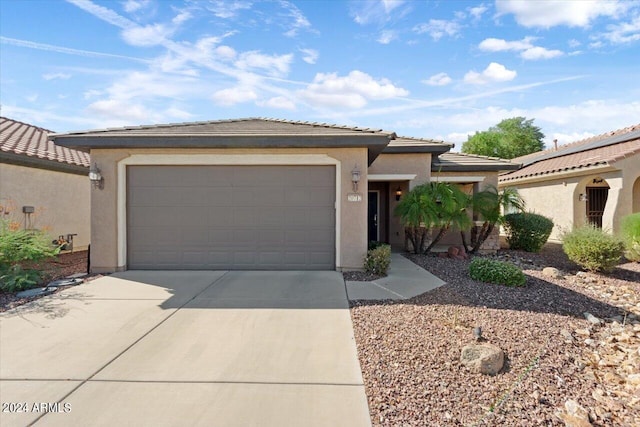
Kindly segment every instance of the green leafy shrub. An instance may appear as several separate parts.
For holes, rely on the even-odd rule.
[[[507,235],[507,241],[511,249],[520,249],[529,252],[539,252],[547,241],[550,235],[554,225],[552,220],[541,215],[529,212],[522,213],[505,214],[504,223]]]
[[[385,243],[375,248],[368,251],[365,259],[364,266],[366,273],[371,274],[384,276],[386,275],[390,264],[391,252],[391,247]]]
[[[633,261],[640,262],[640,212],[623,217],[621,223],[621,233],[625,248],[625,256],[628,260]]]
[[[570,260],[589,271],[609,271],[615,267],[620,261],[624,248],[623,242],[618,238],[594,226],[588,225],[576,229],[563,235],[563,250]]]
[[[58,254],[59,249],[52,246],[48,237],[42,232],[31,230],[16,229],[10,226],[9,221],[1,221],[0,226],[0,290],[7,292],[19,291],[35,286],[41,279],[40,272],[30,269],[24,269],[20,263],[27,261],[37,262]]]
[[[472,279],[484,282],[504,285],[509,286],[524,286],[526,281],[524,273],[514,265],[510,263],[484,258],[474,258],[469,266],[469,274]]]
[[[368,250],[375,249],[381,246],[386,245],[386,243],[372,240],[373,241],[369,241],[368,246]]]

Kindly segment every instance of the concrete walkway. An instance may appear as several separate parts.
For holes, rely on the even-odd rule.
[[[0,392],[2,402],[27,402],[27,412],[0,412],[0,426],[44,425],[49,426],[219,426],[370,426],[369,413],[342,275],[336,272],[157,272],[132,271],[101,278],[0,314]]]
[[[347,291],[350,300],[405,300],[442,286],[445,282],[429,272],[413,263],[402,255],[398,253],[392,253],[390,266],[388,276],[371,282],[346,281]]]

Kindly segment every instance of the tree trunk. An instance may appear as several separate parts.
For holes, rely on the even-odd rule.
[[[476,254],[480,248],[489,236],[494,229],[494,225],[487,222],[485,222],[477,236],[476,240],[473,244],[473,248],[471,253]]]
[[[439,232],[430,244],[426,249],[424,253],[428,253],[442,238],[447,232],[450,227],[450,223],[445,226],[440,228]]]

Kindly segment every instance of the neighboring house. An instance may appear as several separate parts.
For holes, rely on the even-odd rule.
[[[46,231],[53,239],[59,236],[75,235],[73,239],[74,249],[86,249],[90,242],[90,183],[87,176],[89,169],[89,157],[87,153],[55,145],[48,138],[48,130],[0,116],[0,218],[7,219],[19,227],[29,229],[40,229]]]
[[[513,159],[513,161],[523,163],[523,167],[519,170],[501,175],[499,181],[500,187],[515,187],[526,202],[528,209],[551,218],[555,224],[550,240],[560,241],[562,232],[589,223],[616,233],[619,229],[620,219],[626,215],[640,211],[640,124],[625,128],[548,150]]]
[[[404,229],[393,213],[399,197],[415,186],[437,178],[480,189],[487,183],[497,184],[497,171],[516,169],[518,165],[498,160],[445,154],[453,145],[437,141],[395,137],[394,132],[303,122],[253,118],[245,119],[107,129],[51,135],[57,144],[90,153],[102,177],[101,186],[92,190],[92,246],[91,263],[94,273],[130,269],[328,269],[361,269],[369,240],[382,240],[397,246],[404,245]]]

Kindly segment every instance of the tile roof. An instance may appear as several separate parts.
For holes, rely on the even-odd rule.
[[[578,141],[559,147],[558,150],[551,149],[513,159],[523,163],[524,167],[519,170],[499,176],[500,183],[530,177],[542,176],[564,171],[577,170],[582,168],[609,164],[640,152],[640,124],[621,129]]]
[[[417,138],[400,136],[390,141],[383,153],[401,153],[424,152],[445,152],[450,150],[455,145],[452,143],[448,143],[440,140]]]
[[[380,134],[395,137],[394,132],[387,132],[380,129],[361,128],[314,122],[294,121],[266,118],[243,118],[237,119],[208,121],[121,127],[82,131],[77,131],[59,134],[54,134],[54,137],[61,136],[69,137],[80,136],[88,137],[93,136],[153,136],[157,135],[172,136],[189,136],[204,135],[227,136],[283,136],[322,135],[326,136],[333,135],[363,135]]]
[[[49,130],[38,127],[4,117],[0,117],[0,151],[12,154],[22,155],[34,158],[44,159],[77,166],[90,167],[90,159],[89,154],[75,150],[56,145],[48,139]]]
[[[496,171],[509,170],[515,170],[520,168],[521,164],[515,161],[492,157],[463,153],[454,153],[448,152],[440,155],[432,160],[432,171],[473,171],[492,170]]]

